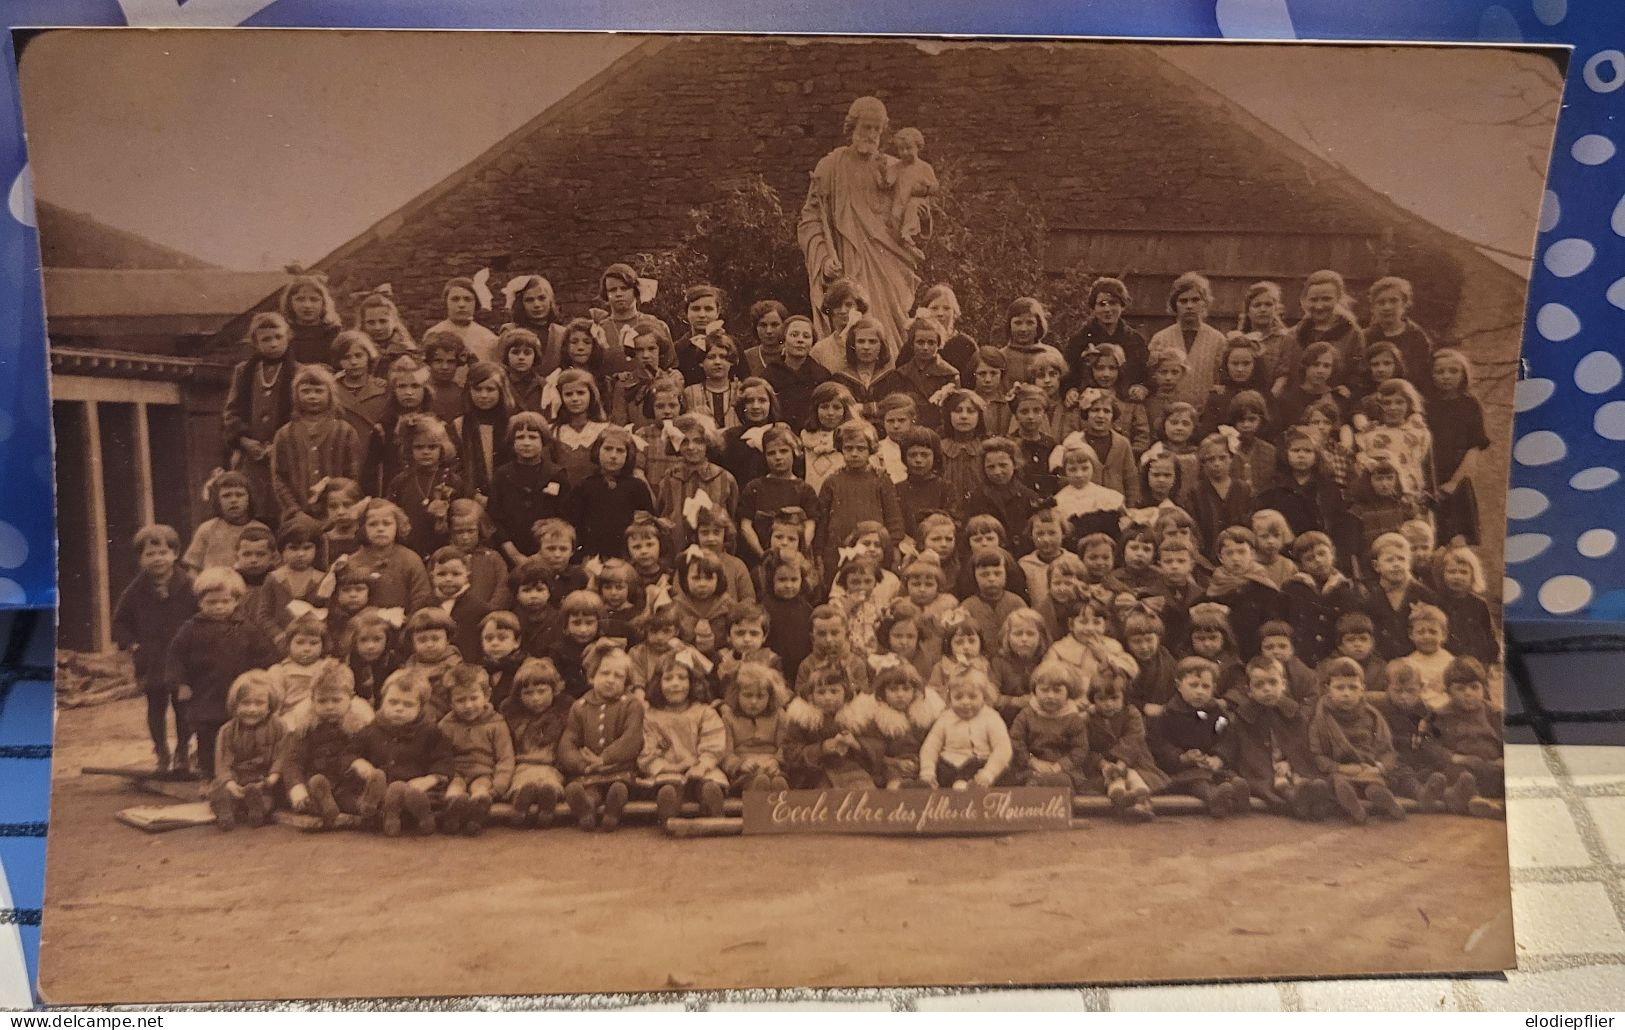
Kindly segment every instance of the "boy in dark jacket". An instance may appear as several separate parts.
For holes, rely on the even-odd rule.
[[[344,729],[344,716],[350,709],[354,694],[354,675],[347,666],[331,661],[312,684],[310,721],[289,735],[282,758],[281,773],[293,809],[297,812],[318,815],[326,829],[336,826],[341,813],[352,815],[378,810],[383,801],[385,784],[382,778],[368,781],[357,767],[357,756],[351,735]]]
[[[1386,662],[1374,649],[1375,635],[1371,618],[1364,611],[1351,611],[1345,613],[1335,621],[1336,650],[1332,656],[1322,660],[1315,668],[1317,680],[1323,682],[1329,665],[1339,657],[1351,658],[1361,668],[1364,679],[1364,689],[1369,692],[1383,691],[1386,687]]]
[[[1237,770],[1247,781],[1253,796],[1261,797],[1272,811],[1303,819],[1324,819],[1331,799],[1331,788],[1318,775],[1308,748],[1309,707],[1288,694],[1282,665],[1272,657],[1261,655],[1247,662],[1245,697],[1235,705]]]
[[[1208,598],[1228,606],[1230,622],[1239,654],[1245,658],[1259,653],[1260,629],[1266,622],[1286,618],[1287,612],[1280,590],[1256,559],[1256,540],[1251,529],[1243,526],[1228,526],[1218,534],[1216,548],[1220,564],[1214,571],[1207,588]]]
[[[1211,816],[1220,819],[1247,811],[1251,796],[1250,786],[1236,771],[1236,735],[1230,710],[1215,697],[1219,670],[1214,661],[1190,655],[1179,662],[1175,670],[1177,694],[1150,725],[1147,740],[1159,767],[1170,777],[1171,788],[1202,800]]]
[[[379,795],[378,783],[382,781],[382,832],[387,836],[400,836],[404,820],[409,819],[421,836],[435,833],[435,823],[431,813],[430,793],[446,785],[455,771],[455,753],[451,742],[436,724],[422,717],[431,690],[425,676],[407,668],[390,675],[383,688],[376,720],[355,734],[354,744],[362,775],[367,779],[365,795],[368,799]],[[369,819],[375,812],[365,807],[360,814]]]
[[[267,668],[279,659],[276,647],[262,629],[238,612],[247,587],[233,569],[213,568],[201,572],[192,585],[199,609],[177,632],[166,653],[164,675],[196,736],[199,768],[207,778],[214,778],[217,734],[228,718],[226,705],[229,688],[239,675],[250,670]]]
[[[481,663],[489,677],[492,707],[501,712],[514,690],[514,681],[519,669],[527,657],[520,646],[521,627],[518,619],[511,611],[499,610],[485,614],[480,624],[480,647]]]
[[[446,612],[456,624],[452,642],[466,661],[475,662],[482,653],[481,638],[481,623],[493,609],[471,592],[469,558],[465,551],[454,545],[447,545],[436,550],[430,558],[429,569],[434,598],[433,604]]]
[[[197,610],[196,600],[188,577],[176,568],[180,547],[177,531],[166,525],[148,525],[137,532],[133,541],[141,573],[123,590],[113,614],[112,633],[116,646],[131,651],[136,679],[147,699],[147,725],[154,749],[156,771],[161,774],[174,770],[181,775],[189,772],[188,751],[192,736],[184,715],[184,705],[176,700],[163,674],[167,649],[182,626]],[[168,744],[168,721],[170,708],[174,711],[176,743],[173,755]]]

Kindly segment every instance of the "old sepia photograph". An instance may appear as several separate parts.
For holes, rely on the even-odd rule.
[[[50,1004],[1207,980],[1497,971],[1516,963],[1504,814],[1501,615],[1508,462],[1528,277],[1565,56],[1535,47],[803,36],[49,29],[15,34],[39,226],[52,378],[60,575],[56,732],[40,990]]]

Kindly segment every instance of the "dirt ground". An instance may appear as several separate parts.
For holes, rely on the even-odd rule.
[[[1092,819],[1071,831],[982,838],[755,837],[676,841],[649,827],[629,827],[612,836],[494,829],[479,839],[393,839],[355,834],[304,834],[280,826],[222,834],[210,826],[149,836],[112,820],[117,809],[156,801],[112,778],[77,776],[82,764],[138,764],[147,754],[139,699],[60,713],[58,727],[41,978],[44,998],[53,1003],[143,1002],[248,998],[588,992],[705,988],[1095,982],[1496,970],[1514,960],[1504,824],[1445,815],[1371,826],[1309,825],[1258,815],[1223,823],[1190,815],[1139,827]]]

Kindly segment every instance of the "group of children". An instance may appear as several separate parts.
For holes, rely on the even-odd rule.
[[[519,276],[505,288],[510,321],[495,333],[477,322],[480,297],[469,279],[446,285],[446,319],[414,342],[387,293],[365,295],[345,330],[320,279],[294,279],[276,311],[254,315],[223,418],[232,464],[207,485],[213,511],[184,549],[172,527],[146,526],[134,540],[141,568],[115,612],[115,639],[132,650],[160,771],[191,776],[190,738],[220,827],[263,823],[279,804],[335,824],[346,813],[386,832],[481,831],[495,802],[509,802],[516,825],[548,825],[561,801],[581,828],[614,829],[630,796],[646,792],[666,819],[686,800],[719,815],[727,796],[752,789],[1036,784],[1107,796],[1126,819],[1152,819],[1155,793],[1192,794],[1217,818],[1263,804],[1298,819],[1404,817],[1406,797],[1423,809],[1496,816],[1502,791],[1500,714],[1490,699],[1499,642],[1484,588],[1470,475],[1487,441],[1466,355],[1434,344],[1407,316],[1411,284],[1386,278],[1372,286],[1373,322],[1360,328],[1335,271],[1309,276],[1297,326],[1284,324],[1280,288],[1257,283],[1232,334],[1205,322],[1212,291],[1200,274],[1180,276],[1169,297],[1175,323],[1147,340],[1122,319],[1129,293],[1115,278],[1091,286],[1089,322],[1057,349],[1040,301],[1016,299],[1000,346],[980,346],[953,328],[961,312],[950,286],[930,287],[902,342],[888,340],[857,282],[838,282],[824,296],[831,336],[774,300],[752,306],[754,346],[743,348],[721,323],[721,291],[690,286],[682,339],[640,308],[648,294],[630,267],[612,265],[600,279],[603,308],[564,320],[545,277]]]

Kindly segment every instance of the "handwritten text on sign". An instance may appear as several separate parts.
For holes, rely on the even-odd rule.
[[[843,833],[866,834],[1003,834],[1020,831],[1070,828],[1071,804],[1070,792],[1060,787],[1019,787],[1015,788],[975,788],[961,791],[937,789],[841,789],[746,792],[743,809],[743,832],[747,834]]]

